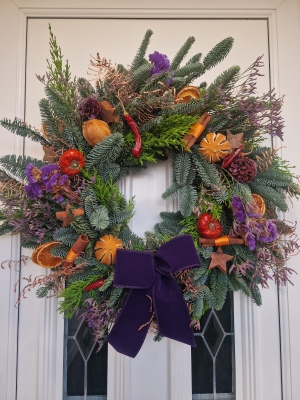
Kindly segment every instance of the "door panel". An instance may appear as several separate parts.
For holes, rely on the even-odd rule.
[[[199,51],[205,55],[214,45],[227,36],[235,37],[235,43],[232,52],[222,63],[205,75],[204,79],[211,83],[215,76],[230,66],[238,63],[244,70],[260,55],[265,54],[264,78],[259,81],[259,92],[266,92],[269,88],[267,20],[150,20],[52,19],[30,19],[28,25],[26,92],[26,121],[38,127],[40,123],[38,100],[43,97],[43,85],[35,78],[35,73],[43,75],[46,69],[46,60],[49,56],[48,43],[48,23],[50,23],[65,56],[69,61],[72,73],[78,77],[86,75],[90,54],[94,55],[98,51],[100,56],[128,65],[132,60],[146,30],[150,28],[154,31],[148,54],[156,50],[166,54],[171,59],[188,36],[196,36],[196,42],[191,51],[191,55]],[[133,400],[142,398],[146,400],[154,398],[163,400],[170,397],[170,384],[172,384],[171,363],[172,346],[189,359],[189,347],[178,343],[173,343],[166,339],[158,344],[153,343],[150,333],[140,354],[133,360],[117,355],[118,360],[126,365],[125,373],[126,377],[124,384],[129,398]],[[136,213],[131,223],[134,232],[142,236],[145,230],[153,229],[154,224],[159,221],[159,212],[165,210],[174,210],[177,204],[161,200],[161,194],[168,185],[170,177],[169,163],[158,163],[143,173],[127,179],[122,186],[127,197],[135,196],[136,206]],[[20,400],[25,400],[24,393],[27,392],[26,400],[34,397],[34,380],[28,380],[28,368],[29,364],[32,377],[39,375],[38,350],[36,344],[44,333],[38,329],[42,316],[42,303],[33,296],[21,304],[19,363],[18,385],[21,395]],[[257,322],[263,326],[266,320],[268,328],[272,327],[272,336],[266,338],[263,328],[259,335],[263,346],[268,354],[268,370],[263,368],[265,362],[263,356],[261,360],[263,381],[267,392],[275,399],[280,398],[280,372],[278,326],[276,300],[276,290],[270,290],[264,300],[263,316],[257,315]],[[39,145],[27,141],[25,147],[26,155],[43,156]],[[190,385],[185,385],[184,398],[191,398]],[[264,371],[270,372],[270,367],[276,383],[264,376]],[[30,265],[30,273],[36,274],[40,272],[38,267]],[[27,334],[29,314],[31,321],[32,336]],[[236,324],[240,324],[240,316],[235,316]],[[22,272],[26,274],[29,269],[26,265]],[[110,349],[111,359],[115,350]],[[32,349],[29,360],[28,349]]]

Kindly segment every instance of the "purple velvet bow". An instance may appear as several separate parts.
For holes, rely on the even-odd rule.
[[[187,344],[192,346],[196,345],[192,328],[190,326],[190,316],[181,292],[175,280],[171,274],[175,274],[182,270],[200,266],[200,261],[191,236],[183,235],[174,238],[160,247],[153,257],[152,253],[127,250],[117,250],[115,267],[114,286],[127,288],[131,289],[123,308],[106,340],[119,352],[134,358],[138,353],[145,339],[154,311],[161,335]]]

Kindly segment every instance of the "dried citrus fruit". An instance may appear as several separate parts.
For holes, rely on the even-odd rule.
[[[257,210],[261,215],[264,215],[266,208],[265,203],[262,197],[257,194],[252,194],[252,198],[254,203],[255,203]]]
[[[113,236],[114,235],[107,234],[100,238],[96,243],[95,248],[94,246],[95,252],[95,254],[96,258],[104,264],[110,265],[114,264],[116,255],[116,250],[118,249],[122,249],[123,245],[122,241],[118,238]]]
[[[228,154],[230,149],[230,145],[225,135],[218,133],[211,132],[206,135],[206,137],[201,140],[199,150],[200,153],[208,162],[213,163],[220,161],[225,158]]]
[[[54,268],[61,264],[62,260],[63,260],[61,257],[53,256],[50,252],[51,249],[57,245],[61,243],[61,242],[56,241],[52,241],[44,244],[38,247],[34,252],[37,251],[35,256],[33,257],[36,259],[36,263],[42,267],[45,268]],[[35,263],[34,259],[33,260]]]
[[[200,92],[198,88],[194,86],[185,86],[178,92],[175,98],[175,103],[187,102],[191,100],[192,99],[199,99],[200,97]]]
[[[37,259],[37,255],[38,253],[45,244],[43,244],[39,246],[33,251],[31,258],[34,263],[38,264]]]

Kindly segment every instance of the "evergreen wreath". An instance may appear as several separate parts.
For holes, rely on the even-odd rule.
[[[190,36],[170,62],[167,56],[156,51],[145,58],[152,31],[148,29],[130,66],[115,65],[98,54],[91,61],[90,70],[95,86],[85,79],[72,79],[68,62],[64,64],[62,52],[50,27],[50,59],[46,76],[36,76],[45,86],[46,97],[39,102],[43,130],[37,130],[19,119],[0,121],[2,126],[14,133],[41,143],[45,153],[43,161],[27,156],[8,155],[0,158],[1,202],[1,219],[0,234],[20,234],[22,246],[33,249],[32,260],[43,268],[51,268],[50,274],[29,278],[21,296],[35,287],[38,298],[56,295],[60,298],[59,311],[67,317],[81,316],[93,330],[100,348],[107,338],[118,351],[131,356],[136,356],[151,323],[156,332],[155,341],[165,336],[193,345],[192,328],[200,329],[200,320],[206,309],[222,309],[228,291],[240,290],[261,306],[260,286],[266,288],[271,278],[279,285],[287,285],[293,272],[285,263],[299,248],[294,226],[278,218],[278,211],[288,211],[287,199],[299,198],[300,188],[288,162],[281,159],[276,150],[262,144],[267,134],[283,139],[282,98],[277,98],[273,90],[261,96],[256,94],[256,84],[262,62],[260,57],[243,73],[238,66],[229,67],[209,85],[205,82],[193,87],[192,82],[223,60],[228,54],[233,44],[233,38],[222,39],[202,60],[202,53],[194,54],[187,62],[183,62],[195,40]],[[179,198],[178,212],[160,212],[161,221],[141,239],[131,231],[128,224],[134,213],[134,199],[126,200],[116,183],[129,173],[137,173],[152,163],[170,158],[173,166],[173,184],[161,195],[164,199]],[[136,342],[128,345],[121,343],[125,341]]]

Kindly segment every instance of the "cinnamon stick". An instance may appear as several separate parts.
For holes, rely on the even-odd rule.
[[[191,148],[204,130],[212,118],[206,111],[199,119],[190,129],[186,135],[184,135],[183,140],[185,146],[184,150],[186,151]]]
[[[63,267],[68,266],[74,262],[81,254],[89,242],[88,236],[83,234],[81,235],[80,235],[74,244],[69,251],[64,262],[63,263]]]
[[[199,243],[203,245],[203,247],[216,246],[223,246],[235,244],[244,244],[244,239],[240,238],[225,236],[220,236],[222,237],[212,239],[206,238],[199,238]]]

